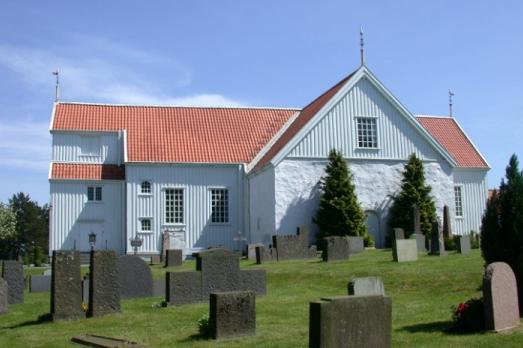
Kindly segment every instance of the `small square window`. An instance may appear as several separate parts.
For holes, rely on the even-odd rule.
[[[152,230],[151,221],[151,219],[142,219],[141,222],[141,231],[148,232]]]
[[[151,192],[151,185],[149,181],[143,181],[141,184],[141,193],[144,194],[150,194]]]
[[[377,122],[376,118],[364,117],[356,117],[357,125],[357,146],[360,148],[378,148],[377,137]]]

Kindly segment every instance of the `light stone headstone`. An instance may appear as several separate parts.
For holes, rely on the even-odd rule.
[[[402,240],[396,240],[394,246],[394,250],[393,255],[394,261],[399,262],[403,262],[416,261],[418,258],[418,251],[417,244],[416,240],[410,239],[406,239]]]
[[[471,246],[470,235],[464,235],[456,237],[459,238],[457,245],[458,251],[458,253],[465,255],[470,253],[471,249]]]
[[[516,279],[510,266],[503,262],[495,262],[488,265],[485,270],[483,280],[483,292],[484,310],[485,326],[487,330],[492,330],[497,332],[509,330],[519,326],[520,321],[519,317],[518,296]]]
[[[385,296],[385,292],[383,283],[380,278],[376,277],[363,277],[359,278],[355,278],[350,281],[348,285],[348,295],[364,296],[375,295],[380,295]]]
[[[256,260],[256,247],[261,246],[265,246],[261,243],[253,243],[251,244],[247,244],[247,256],[249,260]]]
[[[427,251],[426,244],[426,236],[420,233],[414,233],[408,238],[415,240],[417,245],[418,253],[424,253]]]

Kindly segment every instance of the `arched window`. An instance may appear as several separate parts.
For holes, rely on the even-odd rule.
[[[151,192],[151,186],[150,182],[146,181],[143,181],[141,184],[141,193],[144,194],[150,194]]]

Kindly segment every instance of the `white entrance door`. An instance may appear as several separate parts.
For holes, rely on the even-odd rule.
[[[368,230],[370,234],[374,239],[376,248],[381,248],[385,247],[385,239],[380,227],[380,223],[378,215],[375,211],[366,211],[367,216],[366,223]]]

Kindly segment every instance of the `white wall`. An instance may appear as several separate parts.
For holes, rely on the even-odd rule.
[[[471,230],[478,232],[480,231],[481,221],[486,205],[488,195],[487,170],[467,169],[462,169],[456,168],[454,172],[454,180],[456,185],[460,185],[462,187],[463,211],[463,218],[455,218],[455,223],[453,233],[461,235],[470,233]]]
[[[274,168],[271,166],[263,171],[254,175],[249,178],[250,195],[249,199],[250,223],[250,243],[263,243],[267,245],[272,244],[271,237],[274,233],[275,229],[275,183]]]
[[[237,249],[240,244],[232,239],[241,231],[245,235],[247,234],[243,226],[243,209],[247,209],[247,202],[244,202],[243,187],[244,174],[242,165],[149,165],[127,164],[126,168],[127,192],[127,229],[126,238],[128,245],[128,252],[132,251],[129,240],[137,234],[145,241],[138,251],[144,253],[159,252],[161,248],[161,235],[165,229],[182,232],[187,248],[205,248],[211,246],[222,245],[232,249]],[[183,224],[169,225],[165,223],[165,188],[183,188],[185,203],[185,220]],[[216,187],[229,189],[229,224],[212,224],[210,220],[211,216],[211,208],[210,189]],[[139,233],[139,220],[145,218],[152,218],[152,233]],[[140,183],[145,180],[150,181],[152,190],[152,195],[140,195]]]
[[[317,227],[311,220],[316,214],[319,202],[319,180],[324,175],[324,170],[327,160],[297,160],[289,159],[281,162],[275,169],[275,218],[276,222],[275,229],[278,234],[287,234],[294,233],[298,225],[305,224],[310,226],[311,234],[316,233]],[[374,211],[378,215],[382,241],[377,241],[380,248],[388,229],[388,214],[391,203],[391,197],[400,189],[402,174],[406,161],[382,160],[358,160],[354,159],[348,161],[349,168],[353,174],[353,178],[359,201],[365,211]],[[443,205],[448,204],[453,215],[454,204],[453,181],[451,167],[445,163],[431,162],[424,162],[427,183],[433,187],[433,196],[437,209],[438,215],[442,218]]]
[[[52,137],[52,161],[57,162],[92,163],[120,164],[123,160],[123,142],[120,133],[96,132],[61,133],[53,130]],[[100,156],[89,156],[83,155],[81,150],[82,138],[89,134],[90,135],[97,134],[100,138]]]
[[[123,253],[123,216],[124,212],[123,197],[123,183],[107,181],[98,182],[90,181],[51,181],[50,186],[51,198],[50,202],[51,206],[50,221],[51,229],[49,246],[51,250],[67,250],[75,248],[81,251],[89,251],[88,234],[94,231],[97,235],[97,241],[96,248],[106,248],[115,250],[119,253]],[[102,186],[102,202],[87,202],[87,186]]]

